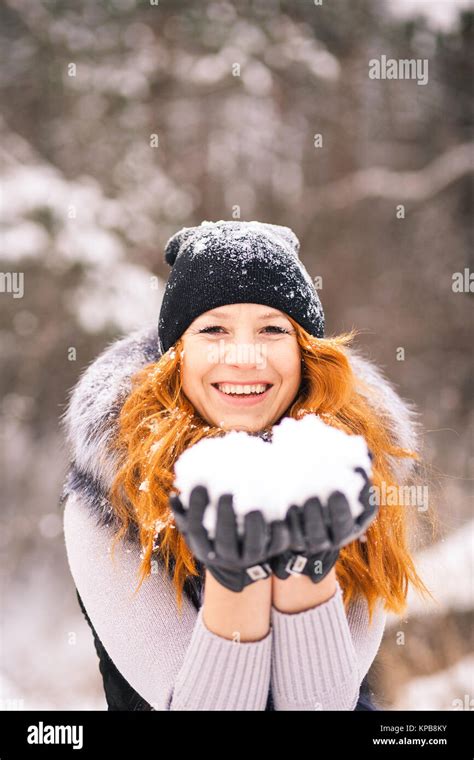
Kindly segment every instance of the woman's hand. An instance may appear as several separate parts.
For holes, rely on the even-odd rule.
[[[231,494],[224,494],[218,499],[215,538],[211,540],[203,524],[203,516],[209,501],[207,489],[199,484],[191,490],[189,508],[185,509],[178,496],[172,494],[168,499],[178,528],[184,536],[189,547],[198,560],[202,562],[217,581],[232,591],[239,592],[248,585],[258,580],[269,577],[271,570],[268,560],[272,557],[280,554],[288,549],[290,542],[289,528],[285,521],[280,520],[267,524],[260,510],[255,510],[246,514],[244,518],[244,536],[239,535]]]
[[[326,577],[337,561],[340,548],[354,540],[364,533],[376,515],[378,507],[370,503],[370,481],[367,474],[363,468],[358,467],[355,471],[360,473],[364,477],[365,483],[359,495],[359,500],[363,508],[362,512],[357,518],[353,517],[346,497],[340,491],[335,491],[329,496],[327,506],[323,507],[317,497],[309,498],[301,508],[296,505],[291,506],[286,516],[286,520],[290,534],[290,544],[288,549],[280,555],[272,558],[270,562],[272,570],[277,577],[283,580],[294,574],[302,574],[310,577],[313,583],[318,583]]]

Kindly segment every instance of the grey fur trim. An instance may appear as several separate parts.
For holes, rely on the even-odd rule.
[[[394,444],[400,447],[420,452],[422,436],[422,425],[420,419],[420,414],[414,402],[403,399],[398,393],[393,383],[386,378],[381,368],[368,358],[358,349],[351,348],[347,349],[354,374],[364,382],[371,386],[368,394],[363,387],[358,387],[359,392],[366,397],[385,421],[389,430]],[[407,482],[416,468],[416,462],[409,458],[399,458],[390,456],[389,458],[395,478],[401,484]]]
[[[84,371],[72,391],[69,404],[62,418],[62,422],[70,448],[71,459],[79,470],[93,477],[107,493],[110,488],[117,466],[117,458],[107,450],[116,432],[116,422],[122,406],[131,388],[131,378],[136,371],[148,364],[157,361],[160,356],[157,341],[157,326],[137,331],[124,338],[112,342]]]

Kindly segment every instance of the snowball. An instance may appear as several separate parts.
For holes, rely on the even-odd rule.
[[[180,492],[180,498],[185,508],[189,505],[190,494],[195,485],[204,485],[208,491],[210,502],[204,514],[203,523],[212,539],[215,534],[218,497],[225,493],[232,493],[239,531],[243,534],[244,514],[260,508],[268,522],[283,518],[292,504],[302,505],[310,497],[317,496],[325,507],[329,496],[334,490],[342,491],[346,497],[353,516],[357,517],[363,511],[358,496],[365,482],[362,474],[354,472],[355,467],[362,467],[371,477],[371,462],[365,438],[359,435],[350,435],[327,424],[317,414],[307,414],[302,419],[285,418],[272,428],[271,442],[242,431],[232,431],[221,437],[203,439],[180,455],[175,464],[175,486]]]

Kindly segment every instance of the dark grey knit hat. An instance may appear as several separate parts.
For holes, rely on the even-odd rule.
[[[165,290],[160,312],[158,326],[159,347],[162,353],[166,352],[200,314],[217,307],[235,303],[259,303],[278,309],[295,319],[307,332],[316,337],[324,337],[324,313],[314,284],[298,256],[299,240],[290,228],[256,221],[221,221],[215,222],[203,221],[200,226],[183,228],[169,239],[165,248],[165,259],[172,268]]]

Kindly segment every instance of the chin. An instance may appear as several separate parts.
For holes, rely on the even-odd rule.
[[[254,432],[259,432],[268,426],[272,422],[258,422],[255,420],[248,419],[250,420],[248,422],[242,421],[236,421],[228,420],[224,419],[222,425],[220,425],[226,429],[229,429],[237,431]]]

